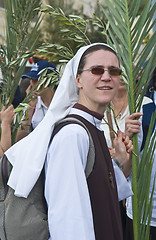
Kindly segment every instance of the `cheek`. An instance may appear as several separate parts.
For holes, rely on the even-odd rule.
[[[89,80],[86,76],[85,78],[85,74],[81,75],[78,75],[76,79],[76,84],[79,89],[85,89],[86,87],[86,85],[87,87],[89,83],[88,82]]]
[[[118,79],[115,79],[114,83],[116,88],[118,89],[120,86],[120,78],[116,78]]]

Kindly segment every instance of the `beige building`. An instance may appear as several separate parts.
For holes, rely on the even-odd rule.
[[[0,0],[0,44],[4,43],[5,35],[5,15],[4,4],[4,0]]]
[[[72,4],[74,9],[81,9],[82,5],[83,7],[83,13],[89,16],[92,16],[93,13],[96,5],[97,5],[98,2],[104,2],[104,0],[77,0],[64,0],[63,3],[66,4]],[[3,44],[5,40],[5,15],[4,4],[5,0],[0,0],[0,44]],[[47,0],[42,0],[44,7],[49,1]],[[61,2],[61,0],[56,0],[56,2]]]
[[[56,3],[61,3],[62,1],[63,5],[73,4],[72,5],[74,9],[81,9],[82,6],[83,8],[83,12],[84,14],[90,16],[88,17],[92,17],[95,9],[98,3],[100,3],[104,4],[105,0],[55,0]],[[5,37],[5,15],[4,4],[5,0],[0,0],[0,44],[4,43]],[[49,3],[49,0],[42,0],[42,2],[44,6]],[[156,2],[156,0],[152,0],[153,4]],[[155,19],[156,15],[154,15],[153,20]],[[155,31],[155,29],[152,30]]]

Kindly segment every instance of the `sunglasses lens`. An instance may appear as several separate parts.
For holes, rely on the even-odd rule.
[[[113,76],[117,76],[121,75],[122,71],[121,69],[117,68],[110,68],[109,70],[109,74]]]
[[[92,67],[92,71],[91,69],[92,74],[97,75],[102,75],[104,73],[104,69],[100,67],[94,67],[93,69]]]

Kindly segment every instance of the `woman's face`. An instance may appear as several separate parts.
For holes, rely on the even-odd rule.
[[[85,65],[83,69],[83,72],[77,76],[77,87],[80,89],[79,94],[79,103],[82,104],[91,110],[103,114],[109,102],[113,99],[117,92],[120,84],[120,76],[113,76],[108,72],[108,68],[113,68],[111,67],[119,68],[119,62],[117,56],[113,53],[109,51],[103,50],[98,50],[96,51],[91,53],[86,56],[86,61]],[[91,71],[86,70],[95,67],[96,66],[102,66],[105,70],[103,74],[99,75],[94,75]]]

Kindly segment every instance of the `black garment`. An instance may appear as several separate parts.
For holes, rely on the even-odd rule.
[[[127,217],[126,212],[126,207],[124,205],[124,201],[120,201],[119,204],[120,208],[120,212],[121,216],[122,226],[123,236],[125,236],[126,222],[126,215]]]
[[[149,84],[146,92],[145,95],[146,96],[150,98],[154,101],[154,90],[152,80],[151,80]]]
[[[129,218],[127,216],[126,223],[126,235],[125,240],[134,240],[133,233],[133,221]],[[156,240],[156,227],[152,227],[151,225],[150,230],[150,240]]]
[[[14,108],[16,108],[19,104],[20,103],[22,102],[21,92],[20,91],[20,87],[18,86],[16,90],[12,104],[13,104]]]
[[[148,132],[150,123],[152,115],[152,112],[153,114],[156,110],[156,106],[154,102],[150,102],[152,103],[144,104],[143,107],[143,113],[142,124],[143,134],[143,138],[141,147],[140,151],[142,151],[144,147],[146,140],[146,139]],[[152,133],[153,133],[156,125],[156,119],[154,124]]]

